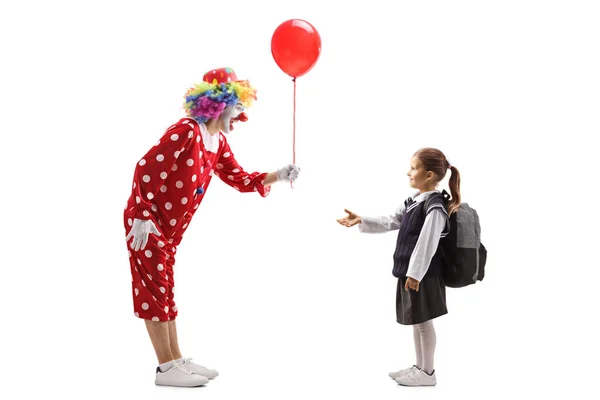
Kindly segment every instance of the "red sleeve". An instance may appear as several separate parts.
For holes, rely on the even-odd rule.
[[[237,162],[225,138],[221,135],[222,141],[222,145],[219,151],[219,155],[216,167],[215,174],[225,183],[241,192],[258,192],[262,197],[266,197],[270,192],[270,186],[265,187],[264,183],[267,173],[254,172],[250,173],[246,172]]]
[[[136,202],[135,218],[142,219],[149,219],[152,204],[152,200],[156,195],[172,170],[180,153],[191,145],[194,135],[198,135],[199,131],[197,124],[193,123],[190,120],[184,119],[168,128],[166,132],[155,146],[151,148],[137,164],[135,169],[132,189]]]

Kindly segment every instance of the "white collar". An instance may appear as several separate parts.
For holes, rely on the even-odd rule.
[[[438,193],[440,192],[437,190],[433,190],[431,191],[430,191],[422,193],[416,192],[413,198],[414,201],[416,202],[420,202],[425,200],[432,194],[437,192]]]
[[[203,141],[205,150],[213,153],[217,153],[219,148],[220,142],[220,137],[221,133],[211,135],[208,131],[204,123],[200,123],[199,126]]]

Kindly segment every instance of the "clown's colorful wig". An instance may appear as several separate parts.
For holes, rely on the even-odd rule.
[[[189,89],[185,95],[184,108],[187,116],[201,123],[205,123],[208,119],[218,118],[226,107],[241,103],[247,110],[256,99],[256,91],[247,80],[223,83],[214,83],[202,82]]]

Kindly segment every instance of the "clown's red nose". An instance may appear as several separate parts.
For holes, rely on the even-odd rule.
[[[244,113],[242,111],[242,114],[241,112],[237,118],[238,120],[242,122],[246,122],[248,120],[248,116]]]

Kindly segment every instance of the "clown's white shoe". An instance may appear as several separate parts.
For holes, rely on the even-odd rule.
[[[213,369],[209,369],[203,366],[197,364],[193,362],[191,358],[183,358],[182,362],[183,366],[191,372],[198,375],[203,376],[211,380],[215,378],[219,375],[217,371]]]
[[[190,371],[179,362],[175,362],[169,369],[164,372],[157,366],[155,384],[161,386],[190,387],[202,386],[209,383],[209,379],[203,376],[195,374]]]

